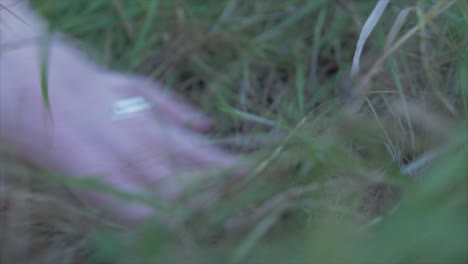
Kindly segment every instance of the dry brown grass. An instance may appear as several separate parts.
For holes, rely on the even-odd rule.
[[[439,163],[447,157],[463,157],[464,140],[453,140],[465,127],[467,97],[457,90],[455,73],[461,68],[456,57],[463,57],[466,38],[458,36],[450,24],[452,17],[444,12],[444,6],[457,2],[459,8],[467,8],[463,1],[440,0],[409,4],[405,1],[393,1],[396,12],[377,21],[379,35],[372,34],[361,58],[360,69],[351,79],[349,69],[360,27],[366,20],[370,4],[356,1],[340,1],[336,7],[325,5],[280,31],[282,26],[307,5],[306,1],[291,1],[291,11],[273,8],[272,15],[261,17],[268,6],[255,7],[262,21],[249,29],[231,29],[239,21],[250,21],[255,1],[224,1],[240,5],[233,15],[215,4],[202,15],[184,1],[179,1],[180,8],[159,13],[164,19],[176,23],[173,31],[164,30],[165,24],[155,26],[155,36],[147,39],[149,45],[136,51],[138,71],[157,76],[216,116],[218,120],[214,134],[222,139],[218,141],[247,156],[255,163],[255,172],[244,181],[229,184],[220,202],[183,222],[188,231],[177,240],[170,263],[225,263],[227,258],[233,263],[247,262],[249,254],[277,262],[295,257],[300,260],[345,258],[350,263],[365,263],[381,253],[389,259],[377,259],[387,263],[419,263],[426,256],[435,257],[438,249],[454,253],[439,259],[451,261],[467,259],[460,253],[466,244],[458,233],[464,231],[462,223],[467,217],[460,208],[455,215],[444,206],[458,208],[467,204],[459,197],[466,197],[464,167],[455,162]],[[28,172],[2,191],[0,240],[4,263],[66,263],[93,263],[89,239],[98,228],[109,227],[72,198],[62,202],[63,192],[58,196],[38,186]],[[117,12],[123,36],[112,36],[118,45],[106,46],[107,52],[125,57],[120,49],[135,40],[135,30],[145,22],[131,15],[129,1],[113,0],[112,5]],[[418,227],[432,229],[434,236],[424,240],[425,232]],[[223,9],[230,24],[224,25],[219,16]],[[256,38],[266,32],[272,37],[264,40]],[[157,57],[151,57],[151,48],[159,49]],[[110,63],[121,67],[122,62],[111,58]],[[348,24],[333,23],[345,16]],[[129,255],[142,253],[130,246]],[[325,44],[314,45],[325,37],[328,32]],[[407,242],[419,238],[417,246]],[[375,240],[358,239],[374,235]],[[441,241],[453,250],[447,250]]]

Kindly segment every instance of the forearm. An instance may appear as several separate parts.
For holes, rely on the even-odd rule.
[[[37,52],[38,40],[44,33],[45,26],[43,21],[33,14],[27,5],[27,2],[15,3],[11,1],[0,0],[0,41],[0,138],[11,141],[11,137],[15,132],[16,129],[13,120],[18,117],[14,114],[20,112],[19,106],[21,94],[19,90],[23,89],[24,79],[32,79],[35,77],[30,73],[34,71],[34,65],[31,61]]]
[[[47,25],[44,20],[35,14],[29,7],[27,1],[12,1],[0,0],[1,7],[0,8],[0,41],[2,49],[6,49],[17,48],[21,46],[38,40],[42,35],[43,37],[47,27]]]
[[[47,23],[32,11],[27,5],[26,1],[16,4],[5,5],[8,1],[0,0],[1,4],[9,9],[0,11],[0,95],[0,137],[17,145],[28,145],[32,132],[27,130],[34,129],[39,138],[43,138],[39,133],[45,129],[39,129],[47,120],[41,85],[41,68],[45,58],[47,62],[46,74],[49,94],[53,106],[57,93],[68,89],[71,83],[75,84],[80,81],[77,76],[91,79],[97,68],[84,57],[78,50],[61,38],[54,36],[47,45],[49,57],[41,56],[47,35]],[[32,129],[30,123],[36,123]]]

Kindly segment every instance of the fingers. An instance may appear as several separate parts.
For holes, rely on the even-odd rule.
[[[204,116],[169,93],[163,92],[161,88],[148,82],[133,77],[114,75],[111,80],[107,77],[96,82],[96,90],[88,89],[80,95],[83,100],[70,99],[68,103],[56,117],[57,125],[62,121],[61,130],[56,131],[56,147],[53,159],[48,161],[52,168],[79,176],[99,175],[103,181],[118,189],[136,193],[140,193],[156,186],[156,195],[167,200],[177,200],[184,192],[187,182],[184,177],[177,177],[179,171],[186,172],[198,167],[203,169],[212,168],[222,169],[232,167],[236,162],[236,158],[209,144],[209,140],[183,126],[188,125],[200,129],[206,128],[210,121]],[[121,221],[131,224],[142,220],[152,214],[153,210],[148,206],[137,203],[130,203],[102,193],[85,192],[84,197]],[[155,110],[168,117],[164,120],[155,120],[149,112],[140,112],[127,119],[111,121],[111,106],[117,100],[131,96],[140,96],[143,94],[154,103]]]
[[[176,200],[183,194],[185,187],[197,178],[187,180],[186,176],[178,177],[180,175],[186,175],[195,168],[204,169],[225,169],[234,165],[236,161],[234,157],[210,145],[206,138],[183,127],[157,123],[143,114],[139,116],[117,122],[107,130],[103,130],[100,134],[107,135],[102,143],[108,147],[133,174],[133,180],[141,180],[146,185],[157,185],[157,195],[166,200]]]
[[[42,165],[76,177],[94,177],[116,190],[127,192],[131,194],[139,195],[143,194],[147,186],[141,181],[134,178],[132,172],[121,166],[120,160],[102,144],[98,144],[82,132],[78,133],[71,127],[65,127],[55,135],[53,147],[41,157],[35,157],[35,160]],[[113,220],[127,225],[135,224],[146,219],[155,213],[151,207],[140,202],[132,202],[113,195],[93,190],[77,189],[76,191],[86,204],[98,207],[108,216],[111,216]]]
[[[167,116],[174,122],[179,124],[183,126],[187,126],[196,130],[200,131],[204,131],[210,128],[212,122],[207,116],[196,110],[190,106],[185,102],[181,99],[168,92],[160,90],[155,87],[151,87],[147,86],[147,89],[145,89],[144,94],[153,101],[158,111],[160,111]]]
[[[94,205],[100,205],[102,210],[107,216],[111,216],[113,220],[122,224],[131,226],[139,223],[147,219],[156,213],[152,207],[140,201],[131,201],[120,199],[115,195],[106,194],[102,193],[85,191],[81,190],[80,193],[86,200]],[[140,186],[136,186],[130,181],[117,181],[120,179],[125,179],[125,177],[111,177],[107,180],[111,180],[109,184],[119,190],[127,192],[136,196],[143,194]],[[113,176],[117,176],[115,173]]]
[[[155,124],[153,120],[148,120],[147,116],[144,115],[126,120],[120,120],[111,124],[107,127],[103,128],[95,134],[96,139],[100,140],[103,148],[109,149],[110,153],[115,156],[118,161],[130,174],[129,176],[135,181],[141,181],[143,185],[147,186],[154,185],[158,182],[171,176],[171,169],[168,156],[171,150],[171,145],[165,144],[167,141],[162,133],[160,126]]]
[[[171,129],[171,136],[173,141],[178,143],[174,147],[174,151],[179,158],[181,163],[190,166],[212,167],[217,168],[228,168],[234,165],[237,159],[232,155],[212,145],[212,143],[206,138],[198,134],[175,127]]]
[[[207,116],[196,110],[186,102],[169,91],[162,88],[161,84],[144,79],[140,77],[120,75],[122,74],[110,74],[111,83],[107,84],[115,89],[120,90],[123,97],[142,95],[146,97],[152,104],[157,114],[166,116],[170,121],[182,126],[186,126],[199,131],[203,131],[207,129],[211,126],[212,122]]]
[[[155,214],[155,210],[149,206],[143,204],[138,202],[130,203],[126,204],[122,209],[122,202],[114,199],[110,197],[103,196],[101,199],[106,203],[106,207],[110,215],[115,215],[119,222],[123,223],[121,224],[132,226],[140,223],[146,220]]]

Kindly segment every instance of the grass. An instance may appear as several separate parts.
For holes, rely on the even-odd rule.
[[[215,141],[251,160],[255,168],[244,180],[227,184],[222,199],[202,212],[185,211],[177,216],[180,224],[175,232],[156,220],[130,232],[95,220],[83,208],[61,205],[56,199],[28,192],[13,201],[18,207],[35,212],[32,218],[19,209],[9,213],[27,233],[8,230],[9,236],[32,241],[39,249],[35,263],[221,263],[468,263],[468,176],[466,144],[468,65],[467,51],[468,5],[465,1],[392,1],[365,43],[359,69],[353,78],[349,76],[361,29],[375,5],[375,1],[277,0],[258,1],[236,0],[185,0],[177,1],[137,0],[77,1],[43,0],[34,4],[52,23],[52,27],[66,32],[97,61],[119,70],[143,74],[163,81],[167,87],[181,93],[217,120],[211,135]],[[58,180],[63,184],[106,191],[98,185],[49,176],[47,180]]]

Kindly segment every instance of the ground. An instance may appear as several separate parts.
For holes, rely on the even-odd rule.
[[[359,70],[354,77],[350,74],[359,36],[366,32],[365,24],[378,1],[304,0],[270,0],[260,1],[238,0],[107,0],[85,1],[42,0],[35,2],[35,7],[51,21],[52,28],[66,32],[98,62],[118,70],[142,74],[161,81],[215,118],[215,126],[209,135],[221,145],[250,159],[255,169],[243,181],[227,183],[221,200],[203,211],[187,211],[176,230],[168,229],[164,222],[153,221],[139,228],[129,230],[94,218],[88,208],[56,198],[70,195],[64,189],[77,187],[78,183],[52,176],[35,177],[38,173],[17,158],[6,155],[0,160],[8,175],[15,175],[15,181],[0,202],[0,214],[5,223],[0,230],[2,263],[181,263],[408,263],[468,263],[468,175],[466,145],[466,131],[468,79],[468,3],[462,0],[391,1],[363,47]],[[61,189],[56,195],[43,190]]]

